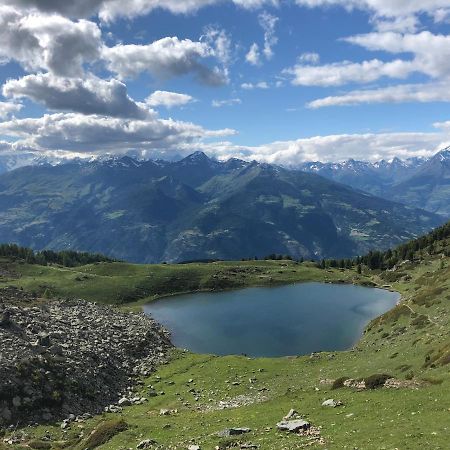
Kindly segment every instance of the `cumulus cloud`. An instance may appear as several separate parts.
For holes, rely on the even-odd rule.
[[[353,158],[357,160],[369,160],[374,162],[383,159],[391,159],[395,157],[406,158],[417,156],[430,156],[445,146],[450,141],[450,123],[441,125],[443,131],[427,133],[386,133],[348,134],[324,136],[317,136],[289,141],[278,141],[259,146],[240,146],[230,142],[202,143],[198,147],[220,159],[227,159],[231,157],[235,157],[250,161],[254,160],[286,166],[295,167],[303,162],[310,161],[337,162]]]
[[[7,102],[0,102],[0,119],[5,119],[11,115],[21,110],[23,106],[22,104]]]
[[[242,103],[242,100],[238,98],[231,98],[233,99],[221,100],[213,100],[212,102],[212,106],[216,108],[220,108],[220,107],[237,105]]]
[[[18,7],[35,9],[49,13],[56,13],[71,17],[89,17],[98,14],[103,21],[109,22],[120,17],[124,17],[131,18],[147,14],[152,11],[159,8],[164,9],[176,14],[183,14],[195,12],[201,8],[210,5],[219,3],[222,0],[129,0],[124,8],[122,0],[79,0],[75,1],[49,0],[0,0],[0,4],[18,6]],[[259,8],[265,5],[277,5],[279,0],[232,0],[233,3],[240,7],[248,9]]]
[[[28,71],[44,69],[62,76],[81,76],[83,72],[83,63],[95,61],[99,58],[102,45],[100,28],[94,23],[86,20],[73,21],[58,15],[45,15],[37,13],[24,14],[12,7],[0,6],[0,59],[5,60],[14,60],[18,62]]]
[[[384,17],[374,16],[371,21],[378,32],[386,32],[390,31],[402,33],[412,33],[416,32],[420,25],[419,19],[415,16],[403,16],[387,18]]]
[[[154,107],[163,106],[167,108],[170,108],[178,106],[183,106],[196,100],[192,96],[185,94],[166,91],[161,91],[159,90],[152,93],[145,101],[149,106]]]
[[[432,77],[442,77],[448,75],[450,68],[450,35],[436,35],[428,31],[423,31],[416,34],[403,34],[392,32],[381,33],[377,32],[353,36],[346,38],[346,41],[364,48],[371,51],[382,51],[394,54],[409,53],[413,55],[413,59],[410,62],[414,70]]]
[[[16,80],[9,80],[3,85],[2,92],[4,96],[16,99],[27,98],[42,104],[50,110],[78,112],[84,114],[96,114],[116,117],[145,118],[150,114],[149,110],[138,104],[128,96],[126,87],[122,82],[113,79],[108,81],[89,75],[86,79],[72,78],[61,78],[48,73],[44,74],[29,75]]]
[[[450,83],[446,82],[440,83],[426,83],[397,85],[374,89],[358,90],[351,91],[341,95],[330,96],[312,101],[307,106],[314,109],[332,106],[357,105],[362,104],[418,102],[422,103],[429,102],[450,102]]]
[[[375,32],[353,36],[344,39],[345,41],[362,47],[370,51],[381,51],[392,54],[411,54],[411,59],[396,59],[389,61],[374,59],[361,62],[353,62],[345,61],[322,65],[300,64],[284,70],[284,74],[291,76],[291,84],[305,86],[339,86],[352,83],[365,84],[376,81],[384,77],[394,79],[406,79],[414,73],[422,74],[436,80],[445,80],[450,72],[450,36],[433,34],[428,31],[423,31],[415,34],[404,34],[393,32]],[[397,95],[393,96],[393,101],[400,101],[401,96],[411,100],[416,95],[423,97],[414,86],[402,88],[396,88]],[[388,89],[384,91],[378,90],[376,95],[369,94],[375,100],[380,92],[384,92],[386,100],[393,91]],[[369,96],[358,91],[357,96],[363,95],[367,100]],[[439,83],[434,90],[440,89]]]
[[[180,145],[196,142],[206,138],[214,138],[235,134],[234,130],[227,129],[217,130],[207,130],[197,125],[191,123],[153,117],[142,120],[116,118],[93,115],[85,115],[73,113],[58,113],[56,114],[47,114],[39,118],[14,119],[0,123],[0,134],[16,138],[18,143],[35,149],[48,150],[57,150],[83,152],[111,152],[122,153],[134,149],[175,149]]]
[[[397,16],[403,17],[414,14],[423,13],[428,13],[432,15],[437,11],[444,9],[448,10],[450,5],[447,0],[295,0],[298,5],[310,7],[339,6],[348,9],[355,9],[368,10],[380,16],[392,17]]]
[[[142,73],[146,72],[159,79],[165,79],[192,73],[203,83],[215,86],[225,84],[226,76],[216,67],[211,68],[201,61],[206,58],[213,57],[214,53],[210,46],[203,42],[195,42],[189,39],[181,40],[177,37],[167,37],[146,45],[119,45],[103,49],[103,57],[107,63],[108,69],[117,75],[122,79],[135,77]]]

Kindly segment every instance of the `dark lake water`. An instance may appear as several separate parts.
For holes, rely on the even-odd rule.
[[[266,357],[300,355],[318,351],[331,351],[348,349],[358,341],[369,321],[392,308],[400,298],[399,294],[383,290],[350,285],[336,285],[317,283],[305,283],[269,288],[253,288],[215,293],[198,293],[162,299],[145,306],[144,311],[152,316],[172,332],[172,341],[178,347],[199,353],[208,353],[221,355],[244,354],[251,356]]]

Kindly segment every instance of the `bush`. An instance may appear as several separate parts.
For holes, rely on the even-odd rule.
[[[126,422],[122,419],[117,419],[100,423],[93,431],[88,437],[83,445],[83,449],[92,450],[104,444],[110,440],[116,435],[121,432],[127,430],[128,426]]]
[[[374,374],[364,379],[365,384],[367,389],[376,389],[382,387],[388,379],[393,378],[391,375],[385,374]]]
[[[344,387],[344,382],[350,378],[346,377],[340,377],[333,382],[331,390],[332,389],[339,389],[343,387]]]
[[[415,327],[420,329],[426,327],[430,322],[426,315],[420,315],[416,317],[416,318],[412,320],[411,324]]]

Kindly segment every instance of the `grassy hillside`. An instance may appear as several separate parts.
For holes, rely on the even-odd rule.
[[[363,284],[367,277],[335,269],[324,272],[316,268],[316,264],[309,262],[299,263],[291,261],[259,261],[203,263],[172,265],[139,265],[117,262],[104,262],[73,268],[64,267],[55,265],[49,266],[30,265],[22,262],[12,262],[4,258],[0,263],[0,273],[4,273],[0,280],[0,285],[13,285],[35,293],[39,296],[54,297],[76,297],[88,300],[117,305],[148,301],[162,296],[185,292],[204,290],[218,290],[256,286],[266,286],[303,281],[357,282]]]
[[[58,426],[45,426],[16,431],[15,436],[25,433],[22,443],[4,448],[67,448],[74,449],[95,448],[112,450],[134,448],[144,439],[153,439],[158,443],[149,448],[184,449],[194,443],[203,449],[224,448],[294,449],[303,448],[344,449],[448,449],[450,397],[450,259],[444,255],[448,250],[447,240],[433,242],[431,256],[426,248],[415,254],[417,262],[399,263],[395,271],[369,271],[365,267],[361,276],[352,270],[320,270],[305,264],[299,265],[289,262],[261,262],[202,264],[179,266],[139,266],[105,263],[74,269],[3,264],[3,284],[11,283],[29,289],[51,289],[57,294],[84,296],[92,300],[113,301],[115,291],[136,293],[145,283],[146,295],[169,294],[163,288],[175,281],[176,291],[181,291],[187,280],[198,283],[198,288],[207,288],[212,280],[231,280],[237,285],[279,282],[313,279],[354,280],[391,286],[403,294],[403,303],[371,323],[357,347],[345,352],[322,353],[301,357],[270,359],[254,359],[242,357],[218,357],[175,351],[171,362],[137,386],[136,394],[150,398],[145,404],[125,408],[121,414],[104,414],[63,430]],[[302,436],[276,431],[276,425],[292,408],[309,421],[319,435]],[[387,374],[393,377],[392,389],[384,388],[360,390],[350,387],[333,388],[333,381],[341,378],[366,379],[375,374]],[[220,438],[215,433],[230,427],[250,427],[250,433],[230,438]],[[342,401],[344,405],[336,408],[321,407],[323,401],[331,398]],[[149,386],[153,386],[159,396],[149,397]],[[174,410],[168,415],[160,415],[160,409]]]

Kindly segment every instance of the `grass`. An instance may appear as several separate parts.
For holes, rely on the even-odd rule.
[[[402,270],[409,277],[390,277],[391,287],[402,294],[402,304],[372,322],[356,347],[348,351],[289,358],[256,359],[236,356],[218,357],[174,350],[170,363],[159,368],[157,372],[137,386],[135,394],[149,398],[148,403],[125,408],[121,414],[106,413],[63,431],[57,424],[27,428],[25,441],[45,441],[46,434],[51,437],[52,449],[73,449],[88,448],[85,439],[109,423],[126,423],[128,428],[108,435],[108,440],[99,439],[97,448],[103,450],[123,450],[135,447],[145,438],[157,441],[161,449],[184,449],[194,443],[207,450],[240,442],[258,444],[260,449],[288,450],[301,448],[385,450],[403,449],[447,449],[450,418],[450,269],[437,257],[429,257],[422,263]],[[307,263],[299,264],[284,261],[148,266],[137,266],[126,264],[99,264],[76,269],[64,269],[56,267],[33,267],[17,264],[10,270],[21,277],[2,281],[29,289],[49,289],[57,295],[77,296],[115,304],[122,303],[129,292],[132,307],[153,298],[183,291],[192,285],[197,289],[215,289],[214,281],[220,280],[226,288],[303,281],[323,281],[385,284],[386,280],[374,273],[359,277],[354,271],[321,271]],[[319,427],[323,441],[277,431],[276,425],[293,408],[315,427]],[[378,389],[357,390],[344,386],[343,378],[372,380]],[[217,432],[230,427],[249,427],[252,432],[226,440],[215,436]],[[388,374],[402,385],[397,389],[381,388],[378,374]],[[345,404],[337,408],[321,407],[322,402],[331,397]],[[221,409],[220,401],[237,402],[240,407]],[[147,397],[151,385],[164,396]],[[177,411],[167,416],[158,414],[162,408]]]
[[[134,303],[141,304],[163,296],[195,291],[209,291],[241,288],[251,286],[268,286],[298,282],[311,281],[346,282],[354,281],[363,283],[365,278],[353,273],[336,270],[324,271],[317,269],[313,263],[298,263],[290,261],[249,261],[247,262],[220,262],[207,264],[151,265],[142,265],[123,263],[100,263],[74,268],[67,268],[59,266],[40,266],[17,263],[9,264],[7,269],[17,277],[0,277],[0,288],[4,285],[13,285],[36,293],[41,296],[79,297],[87,300],[119,305]]]

